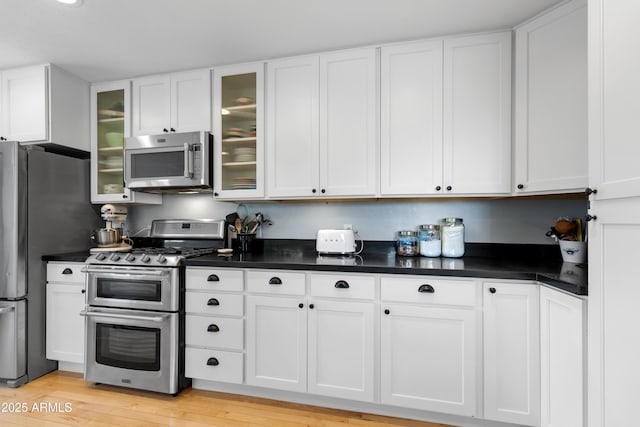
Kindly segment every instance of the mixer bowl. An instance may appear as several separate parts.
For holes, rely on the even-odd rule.
[[[118,228],[104,228],[95,230],[91,237],[94,242],[100,247],[107,247],[120,245],[122,241],[122,229]]]

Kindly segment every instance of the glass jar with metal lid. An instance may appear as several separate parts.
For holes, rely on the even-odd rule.
[[[417,231],[399,231],[397,234],[396,247],[396,251],[397,255],[404,256],[415,256],[419,254],[418,235]]]
[[[420,255],[428,257],[439,257],[441,254],[441,234],[439,225],[429,224],[419,225],[419,249]]]
[[[455,258],[463,256],[465,251],[464,236],[465,229],[462,218],[444,218],[441,230],[442,244],[442,256]]]

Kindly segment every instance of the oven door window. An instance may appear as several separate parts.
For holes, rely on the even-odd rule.
[[[142,371],[160,371],[161,339],[161,329],[153,328],[96,323],[96,362],[104,365],[121,368]]]
[[[179,177],[184,177],[185,168],[185,151],[181,149],[176,151],[143,152],[137,153],[132,153],[130,157],[130,177],[133,179],[158,178]]]
[[[132,279],[132,280],[98,277],[97,280],[96,295],[98,298],[156,302],[161,302],[162,298],[162,283],[161,279],[155,280],[146,280]]]

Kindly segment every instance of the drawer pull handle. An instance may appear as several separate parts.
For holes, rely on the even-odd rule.
[[[268,283],[271,285],[280,285],[282,284],[282,280],[278,277],[272,277],[269,281]]]
[[[210,324],[207,328],[207,332],[218,332],[220,331],[219,327],[215,324]]]
[[[62,274],[67,275],[73,274],[73,271],[69,268],[65,268],[62,272]]]
[[[215,298],[210,298],[207,303],[208,306],[218,306],[220,305],[219,301]]]
[[[216,274],[212,274],[208,276],[207,279],[208,282],[216,282],[220,281],[219,276],[216,275]]]
[[[349,282],[347,282],[343,280],[340,280],[335,283],[335,288],[342,289],[347,289],[350,287],[348,283]]]
[[[435,291],[435,290],[432,285],[427,284],[423,284],[418,288],[418,292],[423,293],[434,293]]]
[[[218,366],[219,364],[218,358],[212,357],[208,359],[206,364],[208,365],[206,366]]]

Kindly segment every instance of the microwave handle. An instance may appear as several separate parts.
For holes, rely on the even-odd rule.
[[[193,160],[194,153],[191,149],[190,143],[184,143],[184,163],[185,167],[184,172],[184,178],[193,178]]]

